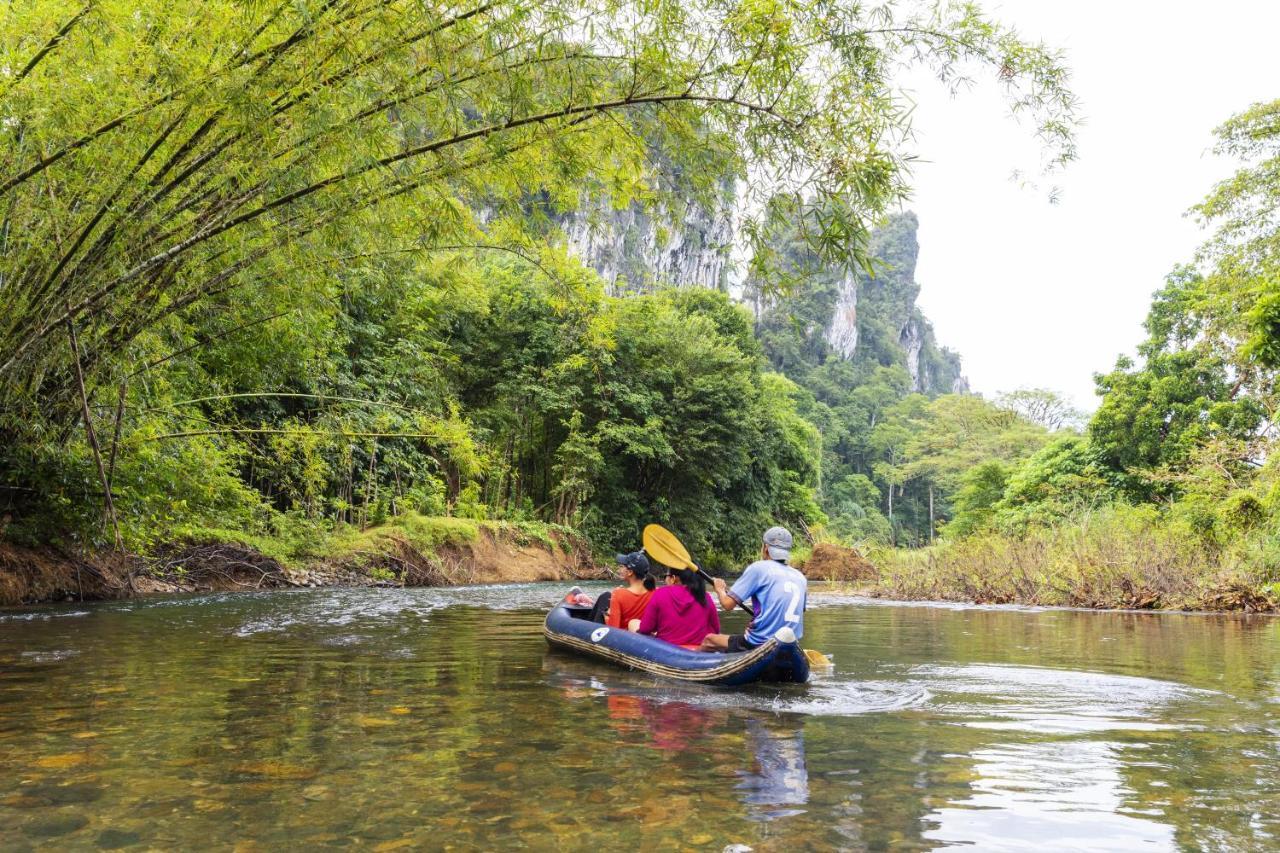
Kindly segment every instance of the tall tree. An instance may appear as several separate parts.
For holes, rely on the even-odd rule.
[[[0,143],[0,281],[6,309],[0,317],[0,407],[29,413],[37,408],[74,418],[75,367],[82,368],[91,390],[136,340],[177,314],[219,309],[247,291],[281,291],[284,302],[323,288],[335,265],[388,251],[437,251],[461,245],[511,244],[533,193],[553,206],[575,206],[581,194],[605,190],[619,202],[654,196],[643,162],[647,134],[707,172],[707,188],[725,173],[749,176],[755,192],[817,209],[813,248],[823,256],[859,258],[870,218],[903,195],[908,112],[890,77],[901,62],[925,63],[951,82],[976,68],[994,73],[1017,109],[1032,112],[1058,160],[1072,157],[1073,100],[1056,54],[1022,41],[965,3],[918,14],[897,5],[730,3],[713,0],[652,4],[591,0],[286,0],[270,3],[192,0],[142,7],[127,0],[12,3],[0,25],[0,47],[16,69],[4,82],[5,118]],[[755,227],[759,264],[769,260],[767,228]],[[68,322],[78,329],[80,358],[70,353]]]

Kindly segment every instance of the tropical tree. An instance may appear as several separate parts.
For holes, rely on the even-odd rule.
[[[1000,394],[997,398],[995,405],[1016,413],[1023,418],[1052,430],[1067,428],[1077,428],[1084,422],[1084,413],[1073,406],[1071,402],[1058,393],[1044,388],[1022,388]]]
[[[902,196],[907,116],[889,75],[901,60],[919,60],[950,79],[974,62],[994,70],[1018,107],[1034,112],[1060,159],[1071,156],[1071,102],[1061,65],[1049,51],[1025,44],[966,5],[920,15],[889,7],[702,2],[653,5],[565,0],[538,3],[317,0],[263,5],[189,0],[141,9],[131,2],[19,3],[7,10],[0,35],[8,57],[0,192],[6,305],[0,328],[0,402],[74,412],[78,370],[91,387],[141,335],[184,312],[215,310],[248,290],[299,294],[322,287],[336,265],[387,251],[436,251],[517,240],[503,225],[526,219],[532,192],[550,207],[573,207],[584,193],[606,193],[616,204],[653,195],[643,164],[648,139],[656,138],[710,180],[727,172],[752,176],[751,186],[771,197],[787,194],[819,210],[816,251],[858,258],[870,216]]]
[[[1274,394],[1275,369],[1280,366],[1280,249],[1280,100],[1255,104],[1218,128],[1216,153],[1243,161],[1235,175],[1220,183],[1195,210],[1204,223],[1217,229],[1200,254],[1200,259],[1212,267],[1186,307],[1202,321],[1205,333],[1219,340],[1230,351],[1242,385],[1253,384],[1259,397]]]

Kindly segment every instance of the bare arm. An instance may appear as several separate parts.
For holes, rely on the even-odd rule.
[[[741,604],[731,593],[728,588],[723,579],[714,577],[713,582],[718,600],[722,609],[726,611],[731,611]]]

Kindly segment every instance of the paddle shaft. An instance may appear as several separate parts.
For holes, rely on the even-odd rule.
[[[695,569],[705,580],[711,583],[714,589],[714,578],[708,573],[700,567],[691,563],[690,567]],[[755,617],[754,610],[748,606],[745,602],[738,601],[734,599],[741,608],[753,618]]]

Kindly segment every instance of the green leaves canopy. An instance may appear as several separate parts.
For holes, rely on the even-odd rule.
[[[291,0],[274,3],[193,0],[143,7],[125,0],[30,2],[9,3],[0,24],[0,51],[5,55],[0,143],[4,314],[0,319],[0,406],[74,413],[66,324],[78,324],[90,381],[120,369],[119,359],[140,338],[183,312],[214,311],[251,290],[286,303],[325,288],[336,267],[385,252],[518,242],[532,197],[553,208],[574,207],[584,194],[607,194],[616,204],[655,197],[643,160],[650,139],[690,165],[695,189],[730,175],[746,178],[757,197],[801,200],[817,212],[813,249],[829,257],[858,258],[869,218],[903,195],[907,113],[890,77],[900,62],[926,63],[951,83],[975,68],[990,70],[1007,89],[1015,109],[1032,112],[1056,159],[1070,158],[1072,101],[1056,56],[991,23],[969,5],[946,6],[922,15],[887,5],[704,0],[659,4],[582,0],[435,2],[431,0]],[[757,264],[768,264],[767,228],[747,227],[758,240]]]

